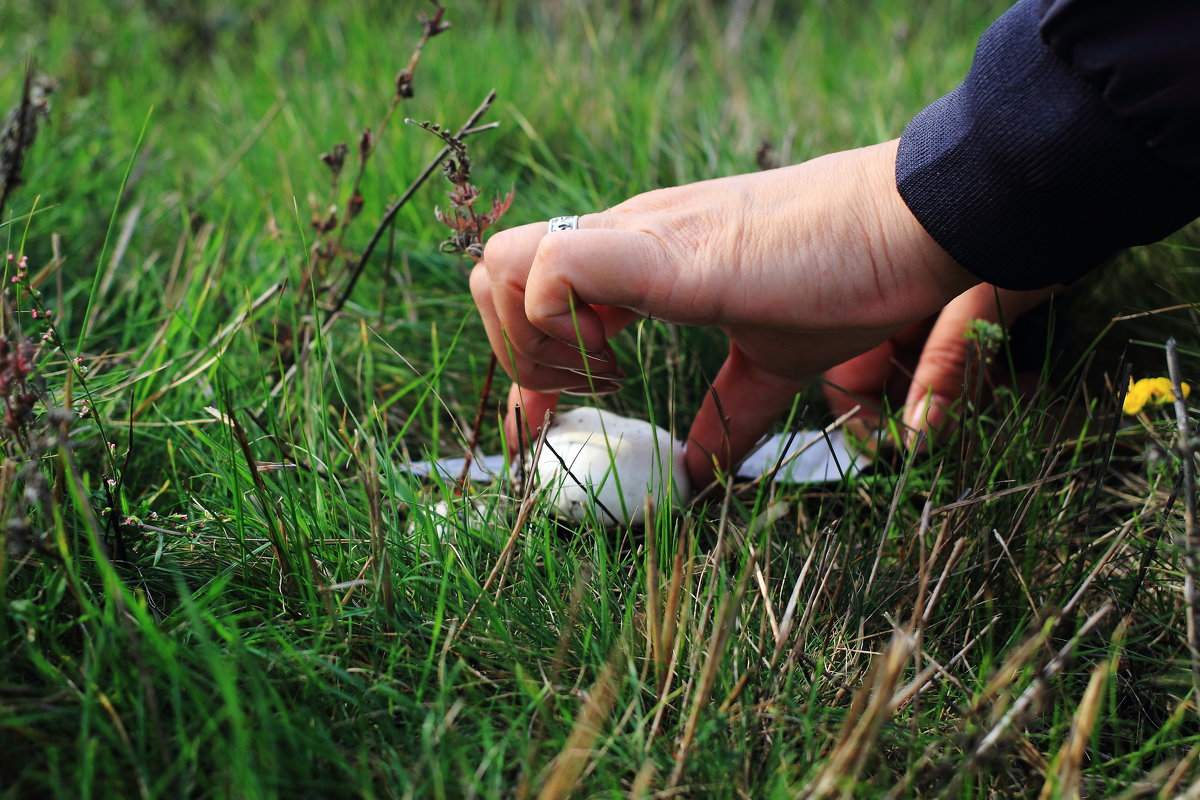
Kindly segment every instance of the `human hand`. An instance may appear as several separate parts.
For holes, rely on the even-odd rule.
[[[831,155],[791,167],[647,192],[602,213],[582,216],[579,229],[548,234],[542,222],[494,234],[471,276],[471,287],[492,346],[505,370],[522,388],[513,392],[532,427],[540,424],[544,411],[553,408],[557,392],[616,391],[622,377],[607,339],[639,315],[687,325],[718,325],[730,337],[730,353],[693,423],[688,440],[688,470],[697,486],[710,480],[714,463],[723,469],[741,458],[790,404],[803,382],[880,344],[911,323],[930,316],[977,281],[957,264],[929,237],[899,197],[894,180],[896,141]],[[511,413],[507,428],[513,443],[518,432]]]
[[[920,430],[929,434],[946,433],[952,424],[947,412],[960,397],[971,346],[965,335],[972,320],[1010,324],[1053,294],[1060,286],[1026,292],[999,289],[989,284],[978,284],[954,299],[935,317],[906,327],[878,346],[825,372],[824,396],[832,412],[839,416],[860,407],[857,417],[869,428],[875,427],[886,396],[892,403],[904,403],[903,421],[910,442]]]

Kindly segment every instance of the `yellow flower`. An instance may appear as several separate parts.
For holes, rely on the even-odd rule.
[[[1170,379],[1163,377],[1141,379],[1135,382],[1131,377],[1128,390],[1123,403],[1123,413],[1131,416],[1140,413],[1146,406],[1156,408],[1168,403],[1172,403],[1175,399]],[[1181,382],[1182,395],[1186,398],[1190,393],[1190,386],[1185,382]]]

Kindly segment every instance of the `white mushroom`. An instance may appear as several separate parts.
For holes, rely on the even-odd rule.
[[[657,509],[683,501],[690,497],[691,489],[684,463],[683,445],[672,438],[668,431],[644,421],[627,418],[597,408],[579,408],[557,414],[548,431],[536,467],[538,479],[556,509],[565,517],[581,522],[591,515],[607,527],[644,522],[645,496],[650,493]]]

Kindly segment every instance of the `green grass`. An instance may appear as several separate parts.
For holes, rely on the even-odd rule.
[[[15,106],[28,60],[62,82],[0,227],[0,250],[27,255],[39,298],[5,272],[8,337],[48,332],[29,312],[51,308],[56,332],[39,366],[47,390],[27,439],[6,436],[0,478],[5,547],[0,552],[0,797],[275,796],[995,797],[1086,796],[1172,797],[1194,785],[1200,736],[1185,638],[1182,497],[1171,499],[1180,465],[1167,412],[1122,420],[1112,391],[1130,360],[1138,374],[1164,374],[1162,341],[1174,334],[1191,377],[1200,358],[1194,308],[1112,322],[1111,317],[1196,301],[1197,254],[1189,234],[1124,256],[1057,304],[1052,345],[1037,327],[997,357],[1046,376],[1039,393],[1018,395],[1006,370],[994,378],[995,400],[964,405],[959,434],[919,455],[886,453],[860,479],[825,487],[738,486],[636,531],[563,526],[502,483],[468,497],[405,473],[404,460],[462,453],[477,405],[489,352],[458,260],[441,253],[433,206],[448,204],[438,175],[401,210],[343,310],[285,383],[302,334],[326,322],[325,282],[342,286],[350,266],[338,257],[314,273],[312,215],[344,210],[355,156],[336,191],[318,155],[379,125],[417,37],[420,3],[6,2],[0,10],[0,96]],[[413,99],[402,102],[363,174],[364,212],[346,229],[345,250],[361,253],[383,212],[441,147],[401,117],[458,126],[494,87],[493,130],[469,139],[479,185],[517,195],[506,224],[605,206],[648,188],[753,169],[763,139],[787,162],[896,136],[911,115],[963,77],[977,36],[1003,5],[887,1],[863,3],[453,3],[450,30],[425,45]],[[605,405],[684,427],[724,354],[719,334],[644,324],[616,343],[633,385]],[[482,449],[497,451],[499,385],[489,404]],[[814,392],[802,426],[827,425]],[[433,509],[441,501],[477,510],[443,519]]]

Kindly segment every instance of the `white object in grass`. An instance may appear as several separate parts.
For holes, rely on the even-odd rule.
[[[737,467],[736,478],[751,479],[770,476],[774,482],[785,484],[806,484],[836,482],[856,474],[870,463],[870,456],[849,440],[841,429],[830,431],[798,431],[772,435]],[[438,474],[444,481],[457,481],[466,466],[469,479],[475,482],[492,483],[502,478],[509,466],[509,459],[503,453],[473,456],[469,464],[461,457],[450,457],[434,461],[417,461],[403,466],[415,475],[426,477]]]
[[[407,535],[416,536],[428,527],[440,541],[451,539],[460,532],[472,530],[489,519],[489,509],[484,503],[477,500],[472,503],[460,501],[453,505],[445,500],[413,510],[413,516],[407,528]]]
[[[583,521],[592,516],[607,527],[644,522],[646,495],[652,495],[655,508],[663,508],[685,501],[692,493],[684,463],[683,446],[665,430],[648,422],[627,418],[600,409],[584,407],[557,414],[547,432],[535,467],[539,482],[560,514],[575,521]]]

